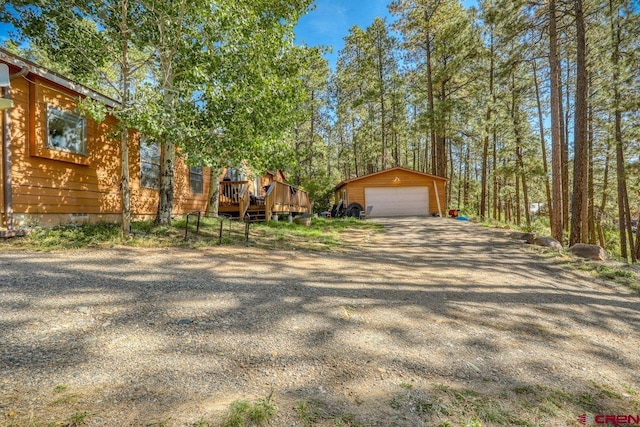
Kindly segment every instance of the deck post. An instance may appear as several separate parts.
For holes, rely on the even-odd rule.
[[[442,218],[442,212],[441,205],[439,197],[439,193],[438,191],[437,184],[434,179],[433,183],[435,191],[437,204],[438,208],[438,212],[440,217]]]

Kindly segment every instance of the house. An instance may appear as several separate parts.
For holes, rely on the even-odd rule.
[[[375,217],[416,216],[444,215],[445,209],[445,194],[446,178],[399,167],[389,169],[343,181],[334,188],[336,210],[342,210],[345,214],[358,217],[361,211],[366,211],[368,216]]]
[[[121,158],[120,141],[113,138],[111,132],[118,121],[111,115],[99,123],[77,112],[78,99],[87,97],[111,107],[117,107],[117,101],[70,80],[59,74],[41,67],[4,49],[0,49],[0,64],[7,65],[11,76],[10,87],[5,88],[3,97],[12,99],[13,108],[4,110],[2,122],[2,170],[0,208],[2,219],[0,226],[10,231],[14,226],[35,225],[51,225],[99,221],[120,222],[122,208],[120,189],[121,173]],[[129,155],[132,217],[136,219],[154,218],[157,211],[160,171],[160,145],[156,142],[146,140],[131,130]],[[174,215],[206,210],[209,197],[210,169],[205,167],[190,167],[178,154],[175,166]],[[275,207],[276,203],[285,203],[272,197],[268,200]]]

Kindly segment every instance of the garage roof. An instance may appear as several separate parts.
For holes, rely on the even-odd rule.
[[[369,174],[354,178],[343,181],[334,188],[334,192],[337,191],[344,186],[352,182],[368,178],[377,175],[393,171],[400,170],[404,171],[418,175],[444,181],[448,181],[448,179],[443,177],[426,173],[421,172],[406,168],[400,167],[396,167],[387,169]]]

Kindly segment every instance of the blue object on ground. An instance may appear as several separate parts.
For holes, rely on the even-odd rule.
[[[463,221],[469,221],[469,218],[465,216],[458,216],[454,219],[458,220]]]

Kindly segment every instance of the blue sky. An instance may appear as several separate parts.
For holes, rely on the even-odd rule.
[[[4,40],[8,39],[8,33],[10,30],[10,26],[7,24],[3,22],[0,22],[0,41],[6,41]]]
[[[338,53],[344,45],[343,40],[353,25],[357,25],[363,29],[369,26],[377,16],[385,17],[389,22],[393,20],[388,11],[387,7],[391,0],[315,0],[315,8],[306,15],[301,18],[295,30],[297,42],[315,46],[323,45],[331,48],[332,52],[325,55],[330,62],[330,66],[334,68]],[[0,41],[4,41],[8,36],[9,26],[0,22]],[[461,0],[467,8],[477,4],[477,0]]]
[[[389,23],[393,20],[388,11],[387,7],[391,0],[315,0],[315,9],[301,18],[295,30],[297,43],[303,42],[310,46],[324,45],[332,48],[332,52],[324,55],[330,61],[330,66],[334,68],[338,53],[344,45],[343,40],[353,25],[357,25],[363,29],[369,26],[377,16],[386,18]],[[465,7],[477,6],[477,0],[461,0]]]

